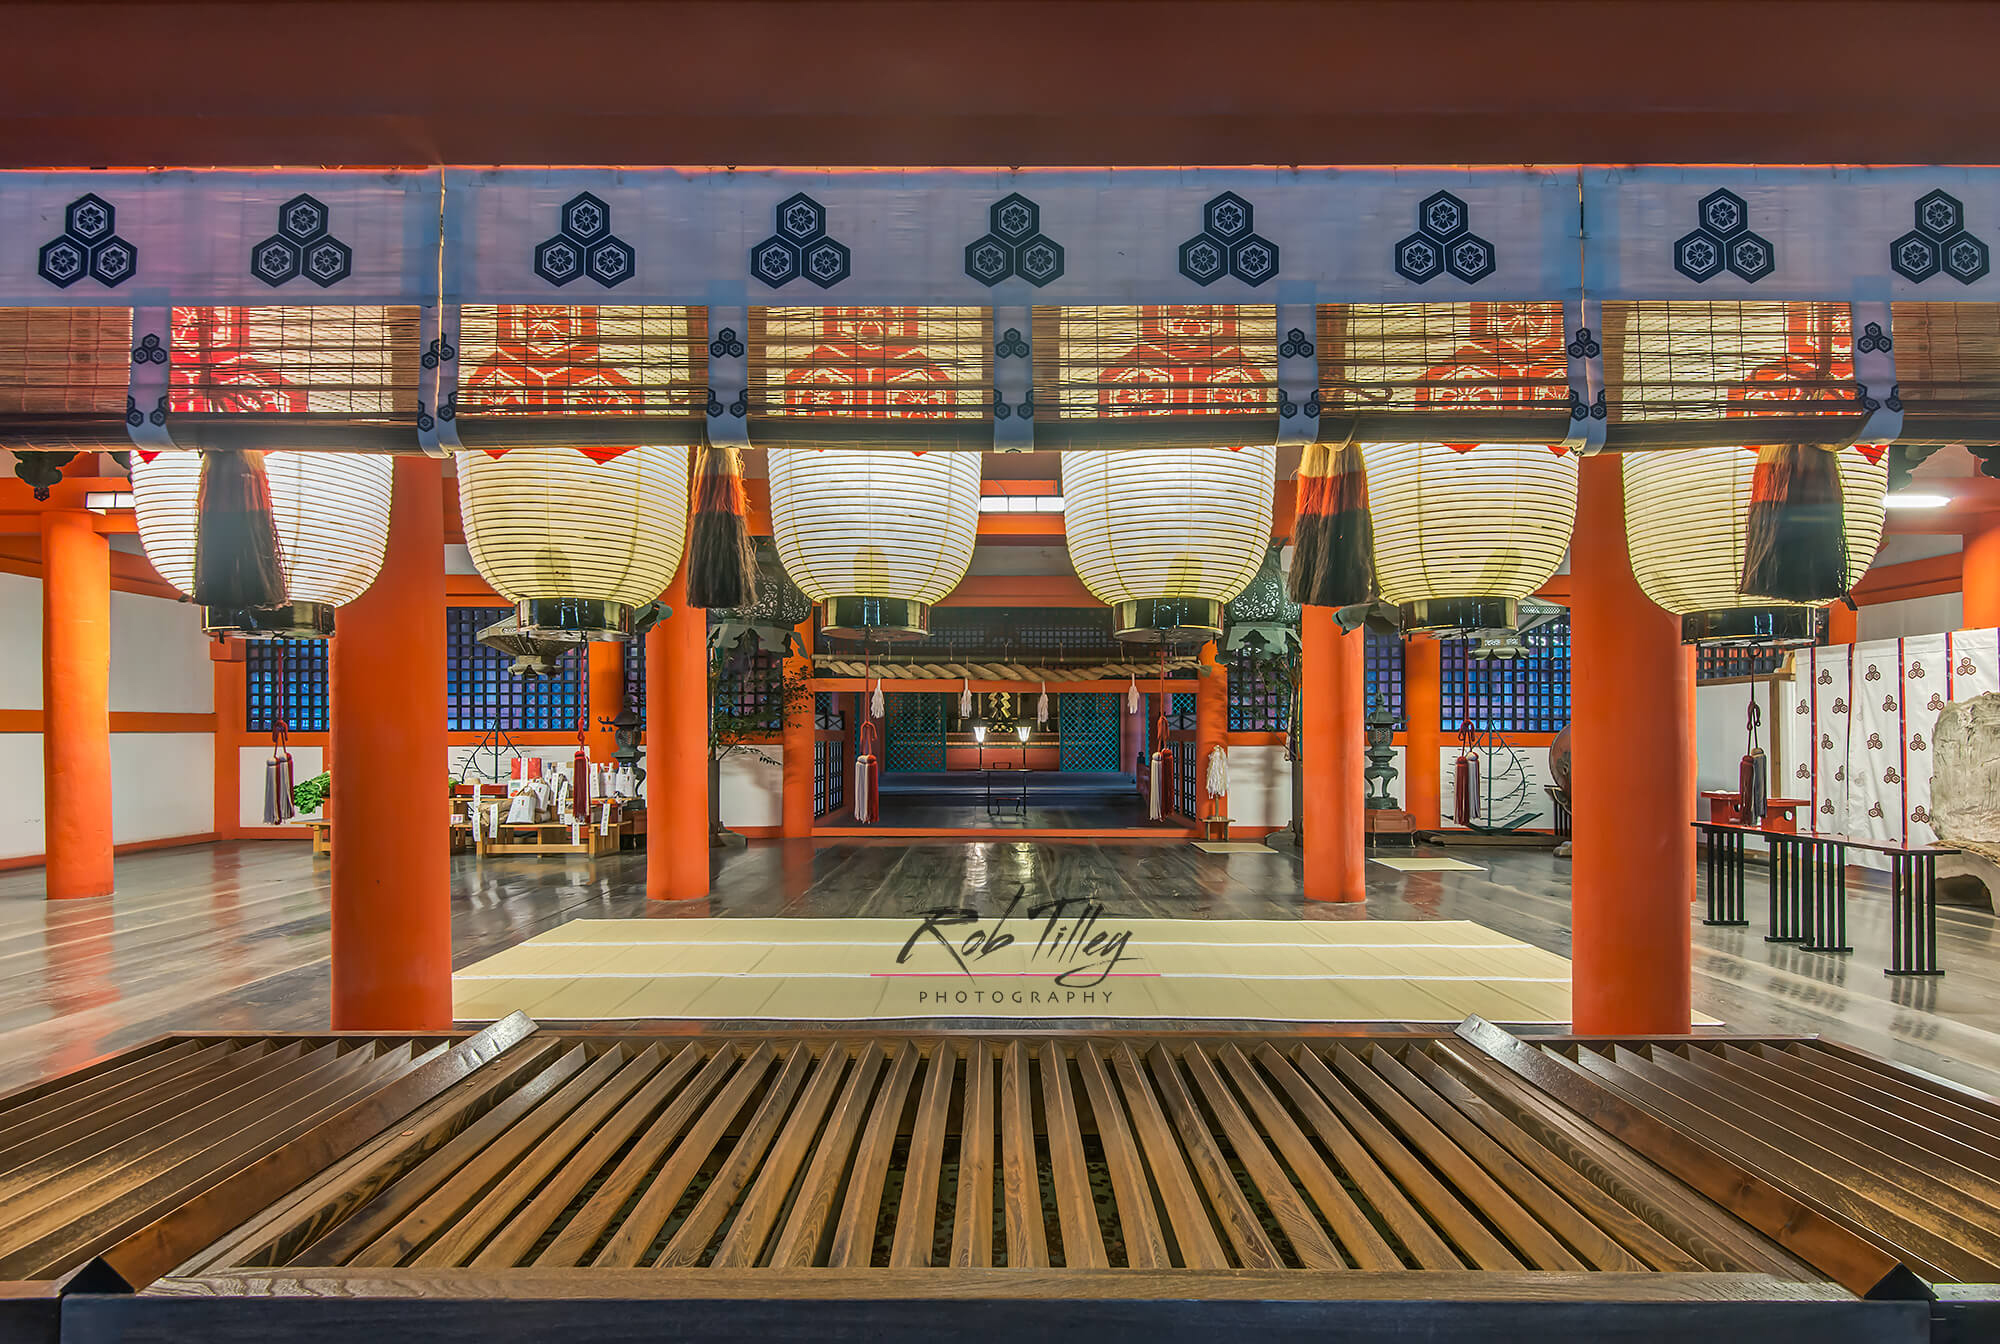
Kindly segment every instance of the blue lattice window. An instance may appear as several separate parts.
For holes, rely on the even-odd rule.
[[[1167,710],[1167,727],[1172,730],[1194,730],[1196,725],[1196,695],[1192,692],[1175,692],[1170,694]]]
[[[814,744],[814,779],[815,817],[822,817],[845,807],[844,786],[846,774],[846,743],[844,739],[818,740]]]
[[[646,640],[642,634],[626,640],[624,657],[625,689],[626,697],[638,718],[640,730],[644,730],[647,709],[645,687],[646,651]]]
[[[1175,811],[1190,818],[1197,818],[1196,803],[1198,784],[1196,778],[1196,755],[1194,742],[1184,740],[1172,742],[1171,749],[1175,765]]]
[[[1406,726],[1404,691],[1404,645],[1400,636],[1369,630],[1365,633],[1365,712],[1372,713],[1379,698],[1385,700],[1399,731]]]
[[[330,725],[328,679],[329,644],[322,640],[255,640],[246,642],[246,730],[255,733],[269,733],[282,700],[282,711],[290,732],[327,732]]]
[[[750,719],[769,732],[776,733],[782,729],[782,707],[781,688],[783,661],[782,656],[757,649],[739,649],[724,657],[714,684],[712,705],[714,712]]]
[[[1566,617],[1527,631],[1518,637],[1525,650],[1517,657],[1476,660],[1469,655],[1473,645],[1467,640],[1441,640],[1441,725],[1443,732],[1456,733],[1468,724],[1478,731],[1555,733],[1568,725],[1570,717],[1570,629]]]
[[[1279,733],[1289,731],[1291,687],[1282,666],[1275,660],[1239,652],[1230,665],[1228,676],[1228,729],[1232,732],[1254,732]]]
[[[845,729],[845,710],[840,707],[840,698],[834,692],[815,692],[814,709],[814,725],[816,729],[833,731]]]
[[[585,703],[579,675],[580,650],[567,653],[558,661],[556,675],[529,679],[510,674],[511,658],[478,642],[478,631],[505,615],[501,607],[454,607],[447,609],[447,724],[450,731],[483,732],[496,726],[510,732],[571,732]]]

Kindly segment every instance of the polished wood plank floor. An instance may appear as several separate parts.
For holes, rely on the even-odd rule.
[[[612,917],[793,916],[914,916],[947,903],[996,914],[1021,890],[1033,901],[1059,895],[1103,901],[1110,917],[1469,919],[1557,954],[1569,955],[1568,864],[1539,849],[1452,847],[1482,871],[1403,873],[1371,863],[1366,907],[1309,905],[1302,899],[1297,858],[1278,853],[1206,855],[1179,841],[1107,843],[1036,840],[966,842],[867,839],[835,843],[771,842],[715,855],[715,894],[702,902],[648,905],[643,896],[643,853],[585,863],[560,859],[454,859],[454,963],[462,967],[571,919]],[[327,1026],[330,868],[294,843],[210,845],[135,855],[118,860],[119,896],[91,901],[45,902],[39,869],[0,874],[0,1088],[74,1066],[172,1029],[309,1030]],[[1855,890],[1850,902],[1851,958],[1765,944],[1754,876],[1750,929],[1696,928],[1695,1006],[1739,1030],[1821,1033],[1989,1092],[2000,1093],[2000,926],[1988,913],[1947,907],[1940,914],[1941,980],[1884,977],[1889,934],[1886,894]]]

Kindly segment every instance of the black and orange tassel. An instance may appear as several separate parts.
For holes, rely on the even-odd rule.
[[[705,444],[698,455],[689,555],[688,603],[698,608],[741,608],[755,601],[755,553],[747,522],[747,499],[740,451],[731,445]]]
[[[269,481],[262,452],[235,450],[203,451],[197,507],[197,534],[192,594],[195,603],[225,609],[281,607],[288,599]]]
[[[1360,449],[1351,442],[1337,446],[1314,443],[1306,448],[1297,480],[1297,495],[1289,589],[1293,600],[1303,605],[1340,607],[1368,601],[1373,597],[1372,524],[1368,504],[1365,468]]]
[[[1745,549],[1739,591],[1746,596],[1801,603],[1821,603],[1840,597],[1847,589],[1848,558],[1844,529],[1844,507],[1835,451],[1815,445],[1792,443],[1760,448],[1746,520]]]

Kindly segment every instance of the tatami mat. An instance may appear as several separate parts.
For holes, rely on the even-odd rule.
[[[1255,842],[1230,842],[1194,841],[1192,846],[1202,852],[1212,854],[1247,853],[1256,853],[1271,854],[1276,853],[1267,845]]]
[[[1470,1014],[1508,1024],[1562,1024],[1569,1016],[1569,963],[1563,958],[1467,921],[1299,920],[1295,921],[1122,919],[1103,915],[1072,944],[1127,935],[1120,958],[1105,971],[1103,948],[1066,957],[1067,924],[1049,933],[1043,921],[1017,916],[938,930],[966,957],[966,969],[935,938],[919,936],[902,962],[897,961],[919,924],[909,919],[689,919],[573,921],[468,967],[455,977],[456,1015],[462,1021],[492,1020],[518,1009],[543,1019],[630,1018],[821,1021],[982,1017],[1244,1020],[1287,1022],[1455,1022]]]
[[[1408,858],[1392,858],[1376,857],[1370,861],[1396,870],[1410,872],[1441,871],[1485,871],[1477,865],[1449,858],[1426,857]]]

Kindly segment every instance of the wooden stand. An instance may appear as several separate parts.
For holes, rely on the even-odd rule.
[[[626,809],[606,834],[600,834],[594,820],[584,825],[580,842],[572,842],[570,821],[523,823],[500,822],[498,837],[491,836],[490,818],[482,811],[478,825],[472,827],[474,852],[481,857],[492,855],[582,855],[592,858],[619,852],[626,840],[636,836],[643,842],[645,822],[643,808]],[[482,809],[507,806],[506,800],[497,799],[482,803]]]
[[[1367,843],[1371,846],[1375,844],[1377,836],[1402,836],[1405,844],[1413,848],[1416,842],[1414,821],[1408,812],[1398,809],[1369,809],[1364,811],[1364,827]]]

